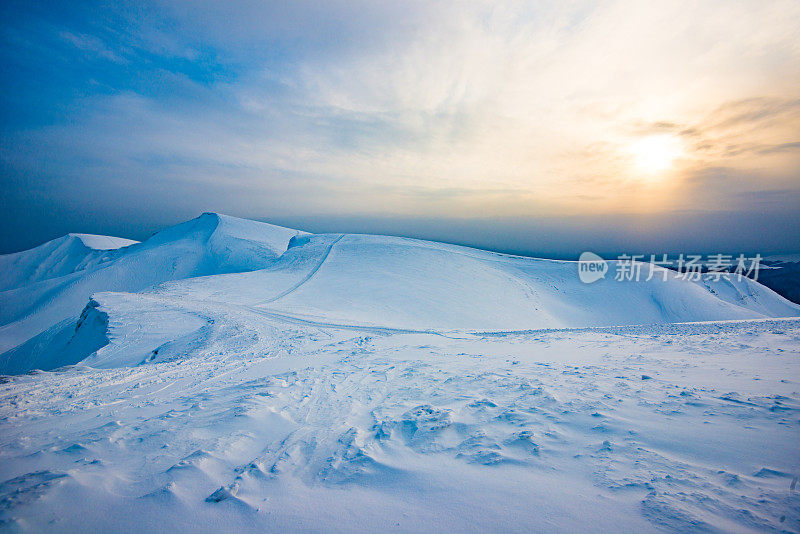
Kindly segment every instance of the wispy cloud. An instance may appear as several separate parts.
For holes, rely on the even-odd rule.
[[[17,121],[6,122],[1,150],[7,180],[18,189],[46,182],[52,195],[83,193],[95,203],[98,189],[144,198],[150,190],[174,191],[188,209],[223,202],[240,214],[271,213],[447,214],[451,216],[610,213],[722,208],[751,194],[798,189],[800,162],[800,47],[795,33],[800,24],[800,6],[796,1],[690,2],[649,3],[627,0],[603,2],[392,3],[358,2],[161,2],[85,5],[49,16],[19,7],[7,11],[1,58],[21,74],[3,79]],[[669,135],[679,140],[684,153],[659,180],[642,179],[629,149],[641,137]],[[35,121],[19,110],[36,101],[44,103]],[[42,84],[50,71],[58,78],[58,90]]]
[[[125,59],[120,56],[103,43],[102,39],[86,34],[76,34],[69,31],[61,30],[59,34],[61,38],[70,43],[80,50],[87,52],[98,57],[118,63],[124,63]]]

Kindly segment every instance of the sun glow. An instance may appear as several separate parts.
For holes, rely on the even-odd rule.
[[[631,145],[630,150],[633,157],[637,170],[652,175],[663,172],[673,167],[675,160],[682,155],[683,151],[679,138],[669,135],[654,135],[642,139]]]

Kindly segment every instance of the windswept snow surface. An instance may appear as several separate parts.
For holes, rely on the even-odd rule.
[[[800,308],[751,280],[687,281],[658,270],[650,281],[580,283],[575,263],[515,257],[450,245],[383,236],[319,235],[207,213],[138,243],[100,251],[103,240],[84,240],[73,235],[0,260],[3,284],[0,372],[17,375],[0,378],[0,529],[12,531],[359,531],[688,531],[800,531],[800,319]]]

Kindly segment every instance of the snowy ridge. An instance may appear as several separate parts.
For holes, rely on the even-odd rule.
[[[86,268],[108,256],[106,251],[114,250],[137,243],[136,241],[113,237],[84,234],[70,234],[45,243],[33,249],[13,254],[0,255],[0,292],[49,279],[67,275]]]
[[[313,322],[420,330],[509,330],[756,318],[799,315],[800,308],[750,280],[687,281],[670,272],[665,282],[660,271],[648,282],[646,269],[641,281],[617,282],[610,278],[588,286],[578,280],[576,263],[516,257],[450,245],[394,237],[361,235],[312,235],[296,241],[269,268],[249,273],[177,281],[155,289],[156,293],[184,299],[213,300],[286,315]]]
[[[109,236],[89,234],[80,234],[72,233],[68,235],[78,239],[87,247],[96,250],[114,250],[132,245],[138,243],[138,241],[122,238]]]
[[[77,243],[84,247],[83,242],[72,236],[62,241],[58,240],[18,255],[29,259],[26,265],[69,265],[63,270],[50,269],[48,276],[30,275],[28,268],[22,276],[15,274],[16,261],[8,265],[10,279],[26,280],[25,285],[0,291],[0,351],[6,351],[67,319],[75,321],[92,294],[99,291],[115,291],[138,292],[166,281],[214,274],[246,271],[265,267],[285,250],[290,239],[299,232],[277,226],[212,214],[204,214],[198,218],[157,233],[146,241],[117,250],[101,252],[93,251],[76,262],[73,252]]]
[[[0,358],[0,372],[28,370],[21,362],[49,362],[48,368],[77,363],[78,353],[50,347],[44,340],[62,340],[73,328],[78,315],[92,295],[103,290],[138,294],[173,310],[191,323],[214,321],[219,308],[236,308],[253,321],[263,315],[307,326],[406,331],[497,331],[800,316],[800,308],[751,280],[687,281],[670,272],[664,281],[660,270],[649,280],[618,282],[609,278],[590,285],[579,282],[576,263],[511,256],[446,244],[385,236],[342,234],[311,234],[272,225],[209,213],[159,232],[144,242],[98,255],[96,250],[76,264],[75,237],[64,243],[51,242],[30,252],[48,267],[48,277],[29,275],[29,284],[0,293],[0,351],[30,343]],[[136,306],[145,301],[133,296],[113,299],[104,308],[109,317],[136,318]],[[86,353],[94,366],[108,367],[112,361],[134,366],[142,361],[135,350],[128,357],[105,359]],[[159,330],[154,323],[146,325],[120,319],[119,324]],[[60,276],[55,266],[69,263],[64,258],[71,259],[69,272]],[[129,337],[122,326],[118,338]],[[114,333],[102,333],[111,340]]]

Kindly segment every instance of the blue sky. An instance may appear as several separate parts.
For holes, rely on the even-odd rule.
[[[780,252],[799,248],[800,228],[800,5],[796,1],[651,3],[615,0],[606,2],[379,3],[369,2],[149,2],[3,3],[0,38],[2,226],[0,253],[24,248],[73,230],[142,238],[161,227],[210,210],[321,231],[365,231],[421,236],[517,252],[567,257],[584,249],[654,253],[699,250]]]

